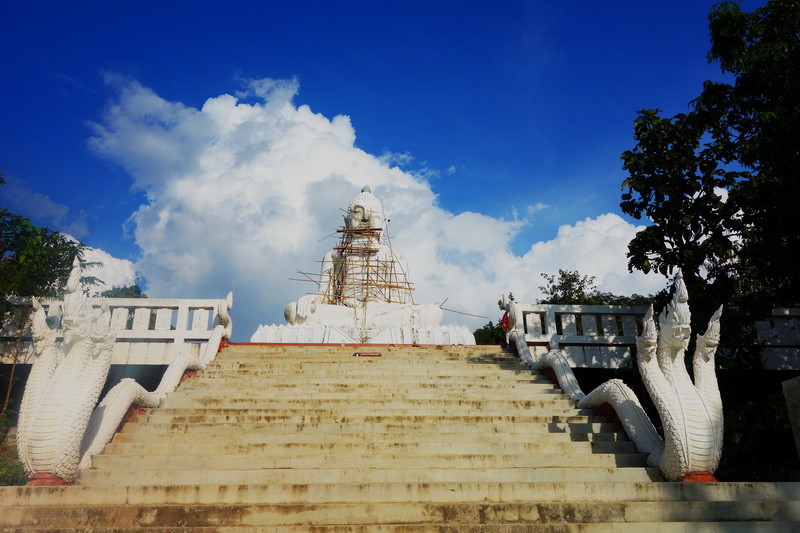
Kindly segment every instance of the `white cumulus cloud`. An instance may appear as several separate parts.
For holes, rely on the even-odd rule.
[[[528,205],[526,209],[526,212],[528,216],[532,215],[543,210],[548,208],[548,206],[542,202],[538,202],[538,203],[532,205]]]
[[[98,296],[104,291],[116,287],[125,287],[138,283],[138,278],[135,266],[131,261],[117,258],[101,249],[85,246],[82,251],[83,262],[92,264],[82,270],[82,276],[91,276],[98,279],[98,284],[89,289],[89,296]],[[72,234],[62,233],[66,238],[75,243],[80,243]]]
[[[137,282],[136,268],[131,261],[116,258],[103,250],[89,247],[83,250],[83,257],[84,261],[102,263],[86,270],[84,275],[93,276],[104,282],[95,287],[91,295],[97,295],[106,290],[116,287],[124,287],[132,285]]]
[[[665,283],[659,276],[627,275],[625,247],[637,229],[617,216],[609,214],[562,227],[554,240],[534,244],[523,257],[511,253],[511,243],[524,222],[491,217],[480,213],[451,213],[440,208],[426,175],[404,171],[394,165],[411,160],[408,154],[371,155],[355,146],[356,133],[348,116],[326,117],[293,102],[299,88],[296,80],[249,80],[244,91],[209,98],[200,109],[166,100],[134,80],[116,80],[119,92],[95,128],[89,145],[98,153],[125,167],[149,200],[131,216],[134,237],[142,253],[135,266],[148,280],[148,294],[153,297],[219,298],[234,290],[234,340],[247,340],[260,323],[282,323],[283,307],[314,287],[293,281],[297,269],[316,273],[323,254],[335,244],[335,237],[326,239],[342,222],[342,210],[365,184],[384,202],[394,247],[407,255],[416,302],[435,303],[448,299],[446,307],[497,319],[499,293],[510,290],[520,299],[534,299],[542,282],[540,272],[554,273],[560,268],[578,269],[582,274],[596,276],[599,289],[621,293],[658,291]],[[477,327],[487,320],[446,314],[446,321]]]

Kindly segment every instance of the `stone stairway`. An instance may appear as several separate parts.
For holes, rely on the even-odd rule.
[[[74,487],[0,487],[0,530],[9,531],[391,531],[685,532],[767,532],[800,531],[800,483],[666,483],[613,425],[580,409],[546,378],[530,371],[509,355],[483,347],[348,347],[235,345],[225,349],[208,369],[189,379],[159,407],[126,424]],[[355,352],[380,352],[381,357],[353,357]]]

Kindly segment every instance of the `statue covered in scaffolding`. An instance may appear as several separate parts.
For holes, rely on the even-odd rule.
[[[417,304],[412,300],[413,287],[409,281],[407,264],[403,256],[392,248],[386,229],[387,219],[381,201],[373,195],[369,187],[364,187],[359,195],[350,202],[344,218],[344,225],[337,231],[339,238],[337,245],[324,256],[319,275],[300,272],[316,285],[316,291],[305,295],[287,306],[284,313],[287,324],[261,325],[251,337],[251,343],[408,344],[452,344],[475,345],[473,333],[464,326],[440,325],[442,311],[438,306]]]
[[[285,317],[288,324],[293,325],[318,323],[331,326],[377,327],[438,325],[442,317],[441,309],[434,305],[421,305],[413,303],[412,288],[407,276],[408,268],[404,257],[393,250],[386,234],[386,218],[381,201],[373,195],[369,187],[364,187],[359,195],[350,202],[345,217],[344,226],[337,231],[340,235],[339,244],[327,253],[323,259],[318,282],[318,291],[303,296],[285,308]]]

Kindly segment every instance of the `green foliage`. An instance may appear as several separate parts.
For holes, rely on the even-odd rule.
[[[591,305],[649,305],[655,296],[644,296],[636,294],[629,296],[621,296],[606,292],[599,292],[594,284],[595,276],[581,276],[579,272],[559,269],[558,277],[542,273],[542,277],[546,280],[546,285],[539,287],[545,297],[538,300],[538,304]]]
[[[594,284],[595,277],[582,276],[576,271],[571,271],[559,269],[558,278],[554,275],[550,275],[543,273],[540,275],[547,281],[546,285],[539,287],[545,297],[536,303],[545,304],[588,304],[592,294],[597,291]]]
[[[644,216],[654,221],[653,225],[639,232],[629,244],[629,268],[647,272],[654,270],[668,276],[677,267],[683,271],[685,281],[690,289],[701,284],[703,269],[710,263],[721,266],[729,264],[735,250],[735,238],[741,234],[741,223],[735,216],[735,206],[723,200],[716,192],[722,189],[730,189],[741,176],[741,172],[724,170],[717,164],[713,146],[701,143],[706,130],[697,116],[680,114],[670,119],[660,117],[657,110],[642,110],[634,123],[634,137],[638,144],[635,148],[623,153],[624,168],[630,175],[622,184],[629,189],[622,196],[621,209],[638,220]]]
[[[57,232],[35,226],[26,218],[9,212],[0,207],[0,323],[4,320],[10,309],[8,297],[14,295],[22,297],[29,296],[58,296],[64,285],[71,269],[73,259],[80,251],[80,245],[69,240]]]
[[[28,482],[22,466],[17,457],[16,449],[12,441],[9,437],[10,424],[9,417],[10,413],[7,409],[0,411],[0,486],[19,485],[24,485]]]
[[[647,217],[654,224],[639,233],[629,245],[629,268],[670,274],[681,267],[689,291],[694,297],[704,291],[718,303],[735,303],[761,313],[775,306],[800,306],[800,262],[788,260],[800,246],[796,210],[800,202],[800,180],[795,179],[800,163],[800,24],[800,0],[772,0],[752,13],[743,13],[737,3],[723,2],[714,6],[709,15],[711,46],[709,61],[718,61],[722,71],[733,75],[733,83],[706,82],[689,112],[669,118],[661,117],[658,110],[640,110],[633,126],[637,146],[621,155],[628,177],[623,181],[622,210],[637,219]]]
[[[138,278],[136,283],[132,285],[124,287],[114,287],[101,293],[101,297],[114,298],[147,298],[147,296],[138,284]]]
[[[10,486],[25,485],[28,481],[21,463],[17,457],[16,449],[14,445],[5,446],[0,444],[0,486]]]
[[[474,331],[475,342],[479,345],[504,345],[506,341],[506,337],[503,331],[500,323],[495,325],[490,320],[486,325]]]

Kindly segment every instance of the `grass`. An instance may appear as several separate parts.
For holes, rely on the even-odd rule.
[[[28,482],[22,466],[17,457],[16,447],[13,444],[9,445],[0,446],[0,486],[7,486],[24,485]]]
[[[0,486],[4,486],[25,485],[28,481],[23,468],[18,458],[16,446],[12,438],[9,437],[11,427],[9,419],[11,414],[8,410],[0,412]]]

